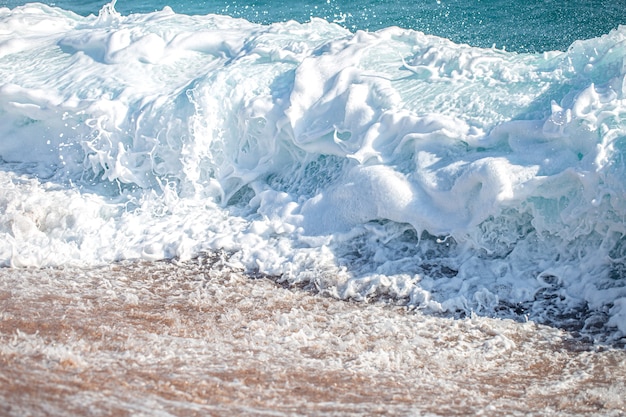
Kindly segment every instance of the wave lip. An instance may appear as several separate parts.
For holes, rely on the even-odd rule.
[[[97,16],[84,17],[41,5],[29,5],[0,13],[0,145],[2,192],[0,263],[8,266],[93,265],[123,259],[191,258],[205,251],[226,250],[238,266],[294,284],[307,282],[338,297],[364,299],[383,296],[404,300],[413,307],[457,314],[523,314],[546,321],[572,316],[588,327],[600,320],[616,339],[624,336],[624,195],[625,31],[622,27],[604,36],[574,43],[567,52],[524,54],[476,48],[401,28],[355,33],[320,19],[262,25],[218,15],[185,16],[168,9],[148,14],[119,15],[110,4]],[[557,303],[559,314],[545,315],[549,303]]]

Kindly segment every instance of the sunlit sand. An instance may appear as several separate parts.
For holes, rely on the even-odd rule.
[[[252,279],[218,265],[159,263],[120,264],[98,269],[0,269],[0,414],[9,416],[126,415],[143,416],[250,415],[623,415],[626,410],[626,351],[574,341],[565,331],[526,322],[476,317],[459,320],[428,315],[388,304],[347,302],[317,295],[303,289],[285,288],[268,279]]]

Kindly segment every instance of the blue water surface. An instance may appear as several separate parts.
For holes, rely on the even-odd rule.
[[[539,52],[553,50],[566,50],[576,40],[598,37],[626,22],[626,0],[599,0],[581,1],[533,0],[512,2],[503,0],[422,0],[408,2],[404,0],[305,0],[285,2],[281,0],[196,0],[192,1],[174,0],[118,0],[114,8],[122,14],[153,12],[169,5],[176,13],[193,14],[223,14],[265,24],[290,20],[304,22],[316,17],[337,23],[353,31],[362,30],[374,31],[388,26],[400,26],[447,38],[457,43],[467,43],[474,46],[491,47],[521,52]],[[82,15],[97,14],[104,4],[103,0],[44,0],[43,3],[70,10]],[[0,5],[12,8],[27,2],[21,0],[2,0]]]

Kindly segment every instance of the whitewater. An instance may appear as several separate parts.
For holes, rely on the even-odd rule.
[[[247,340],[247,348],[267,357],[286,357],[318,340],[324,345],[311,368],[380,372],[362,378],[385,378],[407,365],[410,381],[425,375],[414,370],[426,357],[414,356],[411,344],[433,354],[442,347],[419,338],[399,343],[397,356],[388,356],[393,343],[369,351],[363,339],[382,334],[405,336],[421,326],[425,335],[447,327],[449,356],[439,358],[445,376],[470,362],[477,373],[497,372],[488,363],[514,374],[531,362],[532,351],[563,344],[565,331],[592,351],[608,345],[613,364],[625,363],[621,352],[626,332],[626,27],[620,26],[601,36],[574,41],[566,50],[533,52],[474,46],[394,25],[374,30],[351,30],[341,25],[343,17],[258,23],[221,14],[181,14],[166,6],[154,12],[120,14],[114,2],[87,16],[41,3],[0,8],[0,258],[3,335],[0,354],[7,365],[21,353],[79,370],[96,363],[129,361],[130,356],[95,357],[98,349],[116,352],[120,349],[74,327],[61,354],[46,337],[62,323],[41,325],[41,305],[54,316],[87,321],[106,316],[119,327],[91,323],[103,336],[129,332],[124,347],[150,364],[177,351],[189,353],[189,361],[202,359],[200,345],[176,344],[202,333],[201,318],[185,326],[193,309],[225,308],[216,320],[235,339]],[[173,350],[144,352],[143,334],[123,326],[128,317],[141,317],[180,335],[178,339],[156,333]],[[605,407],[623,411],[624,380],[617,364],[607,375],[609,391],[593,391]],[[343,345],[326,332],[357,332],[358,345]],[[584,359],[569,351],[556,361],[604,361],[602,354]],[[255,322],[254,310],[268,308],[268,323]],[[362,349],[356,365],[341,350]],[[499,362],[520,348],[519,362]],[[131,400],[124,408],[151,414]],[[190,413],[192,402],[168,405]],[[311,328],[321,317],[332,329]],[[583,381],[572,364],[569,381]],[[256,333],[236,334],[234,323]],[[406,310],[420,318],[421,324],[408,320]],[[589,413],[582,399],[572,407]],[[586,375],[595,381],[603,371],[589,371]],[[234,300],[223,295],[227,289],[239,294]],[[543,372],[529,368],[529,379]],[[230,358],[240,366],[242,355]],[[445,385],[452,396],[456,385]]]
[[[624,27],[601,37],[575,42],[567,51],[529,54],[477,48],[398,27],[354,33],[322,20],[261,25],[220,15],[192,16],[176,14],[169,8],[153,13],[122,16],[110,5],[88,18],[40,4],[2,10],[0,113],[2,208],[0,219],[0,263],[12,267],[100,265],[125,259],[190,259],[206,252],[225,251],[234,266],[293,284],[306,283],[341,298],[393,297],[417,308],[452,313],[512,311],[546,321],[543,299],[557,304],[561,314],[585,311],[591,323],[606,322],[618,340],[626,331],[624,157],[625,138]]]

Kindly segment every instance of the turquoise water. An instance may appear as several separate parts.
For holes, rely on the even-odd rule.
[[[345,0],[309,1],[285,2],[280,0],[250,1],[193,1],[141,0],[137,1],[117,1],[115,8],[122,14],[153,12],[169,5],[177,13],[200,15],[209,14],[223,14],[265,24],[290,20],[305,22],[315,17],[338,23],[352,31],[359,30],[372,31],[391,26],[397,26],[447,38],[457,43],[467,43],[473,46],[505,48],[510,51],[529,52],[556,50],[565,50],[576,40],[593,38],[607,33],[621,24],[626,24],[626,0],[561,1],[553,0],[508,1],[502,0],[422,0],[409,2],[400,0],[368,1]],[[42,2],[86,15],[98,13],[104,3],[100,1],[72,1],[63,0]],[[2,0],[0,4],[11,8],[25,2],[12,0]]]

